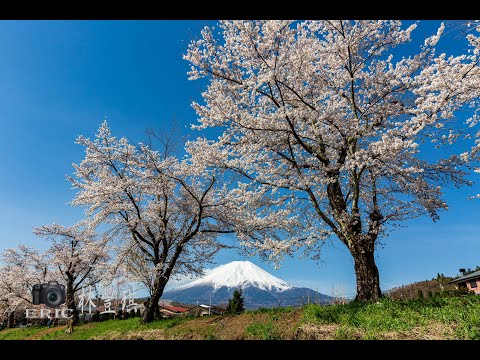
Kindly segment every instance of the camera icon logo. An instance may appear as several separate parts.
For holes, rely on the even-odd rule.
[[[64,285],[60,284],[56,281],[49,281],[51,282],[40,284],[35,284],[32,289],[32,303],[35,305],[44,304],[49,307],[53,308],[57,308],[65,302],[66,294]]]

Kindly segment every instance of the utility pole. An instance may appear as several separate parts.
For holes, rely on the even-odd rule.
[[[211,294],[210,294],[209,309],[209,317],[211,314]]]

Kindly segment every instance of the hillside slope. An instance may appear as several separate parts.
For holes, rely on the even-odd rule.
[[[480,296],[470,295],[469,296],[397,301],[383,299],[377,303],[358,303],[354,302],[344,305],[331,305],[327,306],[309,305],[296,309],[292,307],[253,311],[234,316],[216,316],[196,318],[178,318],[158,320],[146,325],[141,324],[139,318],[123,320],[111,320],[77,326],[73,334],[65,334],[62,327],[49,329],[45,327],[1,330],[0,339],[64,339],[68,340],[87,339],[228,339],[261,339],[265,340],[282,339],[467,339],[480,339]]]
[[[406,285],[394,288],[386,292],[386,295],[393,299],[414,299],[420,297],[430,297],[435,295],[444,291],[450,291],[455,290],[455,284],[448,284],[449,280],[450,281],[454,279],[450,277],[439,276],[430,280],[421,281]]]

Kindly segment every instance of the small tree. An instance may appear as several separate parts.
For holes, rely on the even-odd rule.
[[[234,205],[225,194],[229,191],[218,183],[216,174],[196,164],[192,165],[188,159],[180,160],[173,155],[168,141],[162,141],[162,148],[159,152],[144,144],[133,145],[125,138],[118,139],[111,134],[105,121],[93,141],[80,135],[77,142],[85,147],[85,159],[75,166],[75,177],[70,179],[77,190],[73,205],[85,206],[89,227],[93,229],[102,224],[111,226],[109,230],[119,241],[117,260],[125,265],[149,290],[150,298],[145,305],[143,322],[151,322],[158,311],[158,303],[171,276],[182,274],[201,274],[205,266],[223,245],[216,240],[220,234],[233,233],[240,222],[230,216],[227,207]]]
[[[231,314],[238,314],[242,313],[245,309],[244,304],[244,300],[241,288],[240,290],[235,290],[233,294],[233,298],[228,300],[228,305],[226,311],[226,313]]]
[[[63,280],[66,286],[66,307],[72,310],[74,324],[78,324],[79,316],[77,307],[75,303],[75,294],[86,285],[94,285],[100,281],[100,276],[99,272],[107,266],[107,262],[109,258],[106,245],[108,238],[105,236],[99,239],[92,231],[79,224],[70,227],[66,227],[56,224],[39,227],[34,229],[34,234],[47,240],[52,244],[47,252],[51,265],[55,267],[60,279]]]
[[[1,309],[5,314],[8,328],[14,327],[15,312],[33,306],[32,301],[31,290],[34,284],[47,282],[54,279],[54,274],[49,267],[49,261],[45,254],[37,250],[21,244],[18,248],[5,249],[0,255],[0,262],[2,265],[0,268],[0,297]]]

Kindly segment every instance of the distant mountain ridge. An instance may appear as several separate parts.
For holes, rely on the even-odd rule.
[[[311,289],[296,287],[281,279],[272,275],[249,261],[235,261],[213,268],[203,277],[164,293],[162,299],[175,301],[187,304],[209,303],[211,297],[213,305],[226,304],[232,296],[235,289],[242,289],[246,308],[251,309],[262,307],[272,307],[294,305],[299,305],[309,302],[330,303],[331,297],[317,292]]]

